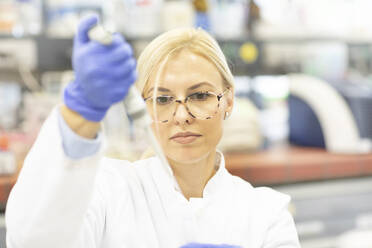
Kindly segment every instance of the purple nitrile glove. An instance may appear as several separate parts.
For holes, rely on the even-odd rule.
[[[110,106],[122,100],[127,94],[130,87],[136,79],[136,70],[135,72],[136,63],[131,46],[126,42],[122,36],[114,33],[112,45],[103,45],[96,41],[91,41],[88,36],[88,31],[97,24],[98,20],[97,16],[89,16],[80,22],[77,34],[75,35],[72,62],[75,73],[75,79],[65,88],[64,95],[64,103],[71,109],[79,113],[87,120],[98,122],[102,120]]]
[[[191,243],[184,245],[179,248],[242,248],[238,246],[237,246],[222,244],[218,245],[212,244],[208,244],[195,243]]]

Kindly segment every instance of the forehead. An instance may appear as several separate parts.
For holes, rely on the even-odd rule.
[[[222,76],[214,64],[203,56],[185,49],[169,58],[162,71],[159,71],[159,66],[156,67],[154,73],[150,76],[148,84],[146,88],[148,90],[155,86],[156,77],[159,72],[159,78],[158,85],[159,87],[166,88],[174,92],[183,91],[199,83],[206,82],[210,84],[210,86],[206,86],[209,84],[202,84],[203,86],[215,88],[217,90],[222,90],[223,82]]]

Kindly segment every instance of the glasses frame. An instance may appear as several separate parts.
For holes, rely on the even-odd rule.
[[[192,118],[196,119],[200,119],[204,120],[213,118],[215,115],[204,118],[199,118],[193,115],[190,111],[186,104],[189,99],[190,96],[187,96],[184,100],[178,99],[173,98],[171,105],[174,102],[184,105],[188,113]],[[217,108],[217,110],[218,110],[220,106],[220,101],[222,97],[226,94],[226,92],[230,91],[230,87],[226,87],[228,88],[222,92],[223,93],[217,94],[213,92],[206,91],[207,93],[212,94],[216,96],[218,101]],[[145,103],[148,100],[153,98],[153,96],[151,96],[144,98]],[[166,123],[170,120],[166,120],[162,121],[157,121],[161,123]],[[177,106],[174,113],[173,114],[173,118],[175,115],[177,110]],[[216,114],[217,112],[216,110]]]

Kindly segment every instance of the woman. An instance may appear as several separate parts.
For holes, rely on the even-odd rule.
[[[223,155],[216,148],[223,131],[223,120],[227,118],[233,107],[233,79],[223,54],[215,41],[204,30],[186,29],[170,31],[158,37],[143,51],[138,62],[138,79],[135,72],[135,62],[129,45],[117,34],[111,46],[104,46],[88,39],[87,32],[96,24],[97,18],[91,17],[82,21],[74,42],[73,65],[76,79],[65,88],[64,104],[53,111],[41,129],[39,136],[27,157],[18,180],[9,197],[6,215],[8,248],[93,247],[117,248],[128,247],[210,247],[289,248],[300,247],[292,218],[288,210],[289,197],[268,188],[253,188],[249,183],[229,174],[225,168]],[[142,94],[153,119],[153,129],[169,163],[170,167],[164,168],[156,156],[130,163],[126,161],[103,158],[101,152],[100,122],[111,105],[122,100],[135,80],[137,88]]]

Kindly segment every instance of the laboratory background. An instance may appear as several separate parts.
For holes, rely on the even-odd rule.
[[[294,217],[302,248],[372,248],[372,0],[176,0],[0,0],[0,247],[5,248],[5,226],[4,213],[9,193],[16,180],[24,159],[32,145],[44,120],[55,105],[61,103],[61,91],[74,77],[71,67],[72,39],[80,17],[96,12],[106,30],[123,34],[133,47],[136,57],[156,35],[173,28],[189,26],[200,27],[210,32],[220,44],[235,78],[235,102],[233,114],[225,122],[224,134],[218,148],[225,154],[227,169],[233,174],[241,177],[255,186],[269,186],[293,197],[290,210]],[[111,114],[110,121],[105,127],[107,143],[106,156],[135,161],[147,146],[143,133],[136,129],[134,124],[124,113],[120,115]]]

